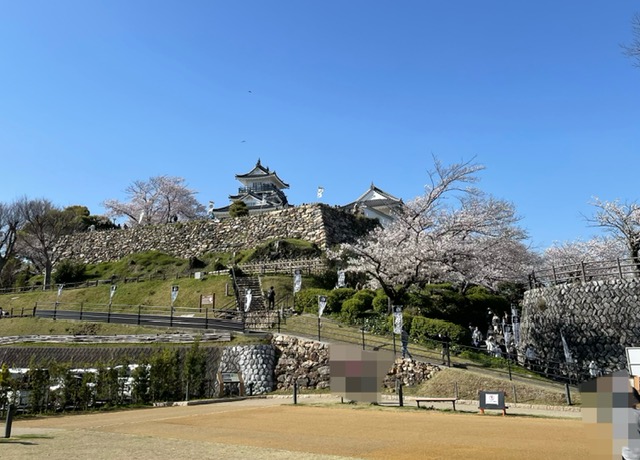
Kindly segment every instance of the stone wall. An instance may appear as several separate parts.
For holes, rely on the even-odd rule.
[[[561,337],[562,333],[580,372],[586,374],[588,363],[593,359],[605,374],[626,366],[625,346],[640,346],[640,280],[602,280],[600,281],[578,282],[533,289],[526,292],[524,297],[521,324],[521,340],[522,348],[529,343],[534,347],[539,358],[543,360],[564,363],[565,359]]]
[[[295,382],[301,388],[321,389],[330,387],[330,370],[329,366],[330,350],[330,344],[322,342],[307,340],[285,335],[275,335],[272,341],[276,348],[279,356],[275,369],[276,389],[281,390],[292,390]],[[395,389],[397,380],[407,386],[419,384],[427,380],[440,370],[436,365],[399,358],[394,363],[381,384],[383,388]]]
[[[272,345],[259,345],[255,346],[240,346],[226,347],[223,352],[219,370],[221,372],[236,372],[240,373],[245,384],[245,392],[253,394],[264,394],[272,391],[274,386],[274,370],[276,366],[275,349]],[[251,390],[247,387],[251,385]]]
[[[431,378],[440,370],[439,366],[424,362],[416,361],[409,359],[399,358],[395,360],[393,368],[389,372],[383,382],[383,386],[388,389],[396,389],[396,382],[400,382],[405,386],[409,386],[418,385]]]
[[[128,229],[87,232],[63,238],[58,246],[62,252],[61,260],[73,260],[85,263],[97,263],[118,260],[130,254],[156,250],[181,258],[197,257],[212,252],[222,252],[252,248],[273,239],[302,239],[315,244],[323,250],[335,244],[354,241],[377,225],[377,221],[355,216],[336,208],[321,204],[312,204],[289,208],[258,215],[226,219],[220,222],[209,220],[194,221],[160,225],[140,226]]]
[[[295,383],[302,388],[322,389],[330,387],[329,350],[329,344],[322,342],[312,341],[284,335],[274,335],[272,342],[277,350],[278,360],[275,368],[276,390],[292,390]]]

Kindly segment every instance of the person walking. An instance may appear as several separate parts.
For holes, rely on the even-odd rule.
[[[451,339],[446,331],[443,335],[438,334],[441,341],[442,349],[441,354],[442,360],[442,364],[450,366],[450,345]]]
[[[414,359],[408,349],[409,333],[403,328],[401,332],[402,354],[403,359],[407,357],[407,356],[412,360]]]
[[[275,294],[276,296],[275,290],[273,286],[271,286],[269,290],[267,295],[268,303],[268,308],[270,309],[274,309],[275,307]]]
[[[479,348],[483,338],[482,334],[478,327],[476,326],[473,331],[472,334],[472,341],[475,348]]]

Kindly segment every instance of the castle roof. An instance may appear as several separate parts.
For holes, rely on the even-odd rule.
[[[395,212],[405,205],[402,200],[382,190],[371,183],[370,188],[367,190],[354,201],[343,206],[342,209],[352,212],[362,212],[368,217],[379,219],[383,224],[393,221]]]
[[[268,167],[263,167],[259,158],[257,162],[252,170],[244,174],[236,174],[235,178],[245,185],[256,182],[267,183],[271,183],[280,189],[284,189],[289,188],[289,184],[286,183],[279,178],[275,170],[271,172]]]

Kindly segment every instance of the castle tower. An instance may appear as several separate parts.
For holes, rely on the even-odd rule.
[[[289,185],[280,179],[275,171],[270,171],[268,167],[263,167],[259,158],[253,169],[244,174],[236,174],[235,178],[243,184],[238,190],[238,194],[229,195],[230,204],[236,201],[241,201],[246,204],[250,215],[273,211],[273,210],[287,208],[289,204],[286,196],[282,190],[289,188]],[[229,216],[229,209],[230,205],[223,207],[210,210],[212,217],[221,219]]]

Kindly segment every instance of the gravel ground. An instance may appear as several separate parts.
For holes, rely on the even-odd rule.
[[[603,443],[594,442],[587,424],[575,418],[549,418],[439,411],[358,404],[338,404],[332,399],[303,399],[295,406],[289,398],[264,398],[202,405],[155,408],[92,414],[51,417],[14,421],[11,438],[0,444],[1,459],[34,459],[65,460],[80,458],[95,460],[128,459],[289,459],[316,460],[353,458],[372,459],[537,459],[574,459],[597,458],[595,449]]]

